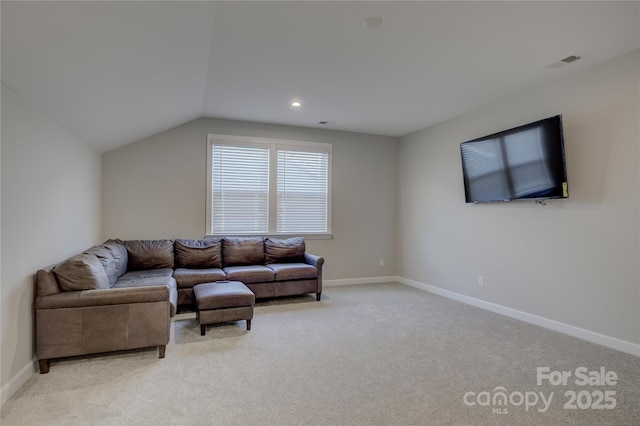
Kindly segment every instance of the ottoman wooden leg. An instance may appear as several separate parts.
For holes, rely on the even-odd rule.
[[[247,319],[249,320],[246,320],[247,330],[251,330],[251,319]]]
[[[201,332],[201,336],[204,336],[206,332],[206,326],[204,325],[200,325]]]

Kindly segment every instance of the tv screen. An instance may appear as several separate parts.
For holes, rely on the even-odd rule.
[[[461,151],[466,203],[523,200],[540,200],[560,198],[568,198],[568,191],[565,162],[562,117],[558,115],[460,144]]]

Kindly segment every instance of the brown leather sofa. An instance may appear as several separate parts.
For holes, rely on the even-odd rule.
[[[178,308],[194,304],[193,286],[206,282],[226,280],[242,281],[254,292],[257,298],[265,298],[314,293],[319,301],[321,296],[323,258],[307,253],[303,238],[278,239],[258,237],[226,237],[197,240],[111,240],[37,273],[35,302],[36,322],[36,351],[41,373],[49,372],[49,359],[105,352],[159,346],[159,358],[164,358],[166,346],[170,339],[170,318],[176,314]]]
[[[258,237],[226,237],[201,240],[174,240],[175,262],[174,276],[178,289],[178,304],[182,306],[194,304],[193,286],[201,283],[225,280],[241,281],[254,292],[257,299],[316,293],[316,299],[320,300],[322,289],[322,270],[324,259],[318,256],[307,253],[304,239],[300,237],[285,239],[278,239]]]

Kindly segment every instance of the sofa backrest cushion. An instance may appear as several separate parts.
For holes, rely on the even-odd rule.
[[[94,246],[84,252],[86,254],[92,254],[96,256],[100,261],[107,275],[110,288],[114,285],[118,277],[117,276],[116,263],[114,258],[111,253],[106,247],[98,246]]]
[[[54,271],[60,287],[64,291],[68,291],[98,289],[109,289],[109,280],[102,264],[98,258],[92,254],[79,254],[68,259],[55,266]]]
[[[176,239],[174,243],[174,248],[176,268],[192,268],[196,269],[213,268],[222,268],[222,238],[208,238],[200,240],[192,240]]]
[[[62,291],[60,287],[57,279],[55,274],[53,270],[55,266],[51,266],[44,269],[38,270],[36,278],[37,282],[36,289],[36,297],[45,296],[52,294],[60,293]]]
[[[116,279],[123,275],[127,271],[128,261],[128,254],[127,250],[122,241],[116,240],[108,240],[100,246],[104,247],[109,250],[114,259],[116,267]]]
[[[157,268],[174,268],[174,263],[173,240],[130,240],[124,242],[128,255],[128,270],[154,269]]]
[[[265,250],[266,264],[281,263],[305,262],[305,251],[306,249],[304,237],[291,237],[293,238],[283,239],[265,238]]]
[[[260,237],[224,237],[222,242],[223,254],[223,267],[231,266],[254,265],[264,265],[265,261],[264,246],[264,238]]]

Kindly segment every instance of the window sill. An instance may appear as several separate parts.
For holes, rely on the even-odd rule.
[[[243,234],[237,233],[235,234],[208,234],[203,238],[218,238],[228,236],[236,236],[240,237],[247,236],[258,236],[276,238],[280,239],[284,239],[294,237],[303,237],[307,240],[328,240],[333,239],[333,233],[309,233],[287,234],[263,234],[255,233]]]

